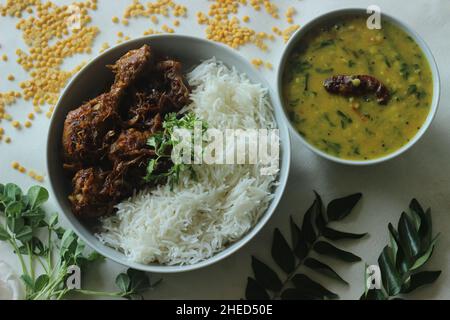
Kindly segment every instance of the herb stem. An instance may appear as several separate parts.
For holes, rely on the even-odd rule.
[[[33,254],[29,243],[27,243],[26,248],[27,246],[27,251],[29,259],[30,275],[34,283],[35,280],[35,270],[33,258]]]
[[[47,258],[47,263],[49,270],[52,270],[52,252],[51,248],[52,244],[51,239],[52,241],[52,229],[49,225],[48,230],[48,242],[47,249],[48,247]]]
[[[291,273],[289,273],[285,281],[282,282],[282,286],[280,290],[273,297],[273,299],[277,299],[281,298],[281,294],[284,290],[286,287],[297,273],[299,269],[303,266],[304,261],[308,258],[314,246],[320,239],[322,235],[319,230],[319,235],[318,233],[317,238],[311,245],[308,249],[306,254],[304,258],[301,260],[299,262]]]
[[[99,292],[97,291],[77,289],[78,290],[73,290],[73,292],[85,295],[92,296],[115,297],[123,297],[124,294],[119,292]]]
[[[28,270],[26,266],[25,262],[22,255],[19,250],[15,242],[15,238],[14,241],[11,239],[10,238],[9,242],[13,249],[16,253],[17,255],[22,268],[23,274],[25,275],[29,275]]]

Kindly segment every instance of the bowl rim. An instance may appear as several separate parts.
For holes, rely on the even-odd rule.
[[[388,14],[381,13],[382,19],[392,23],[411,36],[423,52],[429,64],[433,80],[433,97],[428,115],[421,128],[411,140],[400,148],[393,152],[378,158],[366,160],[353,160],[340,158],[327,153],[321,150],[306,140],[298,131],[292,123],[285,107],[283,93],[283,76],[287,60],[295,47],[309,31],[316,26],[329,20],[335,19],[341,16],[352,15],[368,15],[367,8],[350,7],[335,10],[319,15],[308,22],[291,37],[283,51],[281,59],[277,69],[276,82],[279,104],[282,108],[283,113],[292,132],[302,143],[308,149],[314,153],[324,158],[337,163],[356,166],[365,166],[377,164],[396,158],[410,149],[421,139],[428,130],[436,116],[438,110],[441,93],[441,82],[439,70],[434,56],[431,50],[427,44],[423,39],[414,29],[404,22]],[[290,140],[294,140],[292,136]]]
[[[292,144],[288,126],[286,124],[281,105],[279,105],[276,92],[270,86],[262,74],[255,71],[254,75],[258,82],[267,90],[275,115],[279,109],[279,116],[277,120],[277,124],[280,131],[280,138],[285,141],[280,143],[280,171],[271,202],[254,226],[238,240],[226,246],[223,250],[204,260],[191,265],[169,265],[137,263],[127,259],[124,253],[98,242],[94,243],[81,232],[73,223],[73,219],[78,219],[70,212],[66,212],[60,202],[59,197],[54,196],[56,207],[67,222],[69,226],[77,235],[81,239],[94,250],[118,264],[142,271],[165,274],[187,272],[203,268],[221,261],[235,253],[249,243],[267,224],[277,209],[285,191],[291,166],[291,150]],[[90,67],[106,56],[123,49],[148,43],[155,39],[171,38],[172,41],[182,38],[186,40],[206,45],[221,50],[226,55],[233,56],[233,59],[246,66],[251,70],[252,66],[244,57],[230,48],[222,44],[198,37],[176,34],[158,34],[135,38],[110,48],[89,61],[67,84],[59,96],[56,106],[56,111],[70,91],[79,77]],[[52,174],[50,159],[52,150],[51,135],[57,128],[55,113],[51,118],[46,141],[46,166],[49,177],[49,182],[51,194],[56,195],[54,179],[56,179]]]

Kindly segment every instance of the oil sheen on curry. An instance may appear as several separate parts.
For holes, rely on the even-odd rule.
[[[333,24],[323,26],[309,32],[299,46],[295,48],[288,61],[283,81],[283,91],[286,107],[292,122],[301,135],[311,144],[329,154],[343,159],[358,160],[370,160],[385,156],[396,151],[409,142],[418,132],[429,114],[433,93],[433,81],[429,64],[420,47],[408,34],[392,24],[384,21],[380,30],[369,30],[366,25],[366,18],[361,16],[347,16]]]

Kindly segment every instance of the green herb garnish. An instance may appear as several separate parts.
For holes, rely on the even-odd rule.
[[[158,167],[162,159],[171,161],[171,153],[173,149],[179,142],[174,136],[174,131],[177,129],[186,129],[193,132],[196,123],[200,123],[202,131],[202,135],[207,129],[207,124],[198,118],[194,113],[190,112],[179,118],[178,118],[176,113],[171,113],[166,116],[163,123],[164,130],[151,136],[148,140],[147,144],[154,150],[157,157],[149,161],[147,168],[147,173],[144,179],[147,182],[151,182],[160,181],[167,178],[171,184],[178,182],[180,174],[187,169],[190,168],[190,165],[181,163],[174,164],[167,170],[159,171]],[[192,159],[194,156],[194,150],[192,150]]]

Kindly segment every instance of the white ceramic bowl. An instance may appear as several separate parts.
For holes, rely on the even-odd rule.
[[[168,266],[156,264],[146,265],[129,261],[124,254],[102,244],[88,227],[79,221],[72,213],[68,199],[71,183],[63,171],[61,153],[61,140],[64,121],[68,112],[78,107],[84,102],[96,96],[107,88],[114,78],[111,72],[106,66],[114,63],[117,59],[130,50],[138,48],[145,44],[149,44],[157,53],[169,56],[182,62],[185,69],[189,69],[205,60],[215,57],[230,67],[234,67],[240,72],[246,73],[253,82],[257,82],[268,88],[268,85],[262,76],[243,58],[234,51],[222,45],[198,38],[176,35],[156,35],[133,40],[110,49],[85,66],[66,87],[60,98],[51,121],[47,145],[47,163],[50,183],[61,213],[65,216],[72,228],[84,241],[101,254],[117,262],[132,268],[150,272],[169,273],[188,271],[207,266],[219,261],[230,255],[242,247],[258,233],[268,221],[274,212],[280,200],[286,186],[290,165],[290,139],[288,130],[282,110],[273,92],[269,92],[272,103],[274,107],[276,119],[280,130],[281,151],[279,183],[274,191],[274,198],[269,207],[254,228],[240,240],[230,245],[221,252],[206,260],[193,265],[175,266]]]
[[[395,158],[409,149],[421,138],[430,126],[437,112],[440,96],[440,78],[436,62],[429,48],[422,38],[409,26],[395,18],[382,13],[382,20],[387,21],[392,23],[404,31],[414,39],[424,53],[429,63],[433,79],[433,97],[429,114],[426,120],[416,135],[404,146],[392,153],[382,157],[370,160],[350,160],[344,159],[328,154],[311,144],[300,135],[290,120],[285,108],[283,107],[285,117],[296,137],[308,148],[318,155],[335,162],[351,165],[368,165],[380,163]],[[369,18],[366,9],[350,8],[330,12],[314,19],[305,25],[291,37],[282,55],[281,61],[277,73],[277,84],[279,104],[283,106],[284,100],[282,87],[283,83],[283,76],[286,64],[288,59],[298,43],[302,41],[304,37],[308,32],[316,27],[328,22],[335,21],[340,17],[350,15],[362,15]]]

